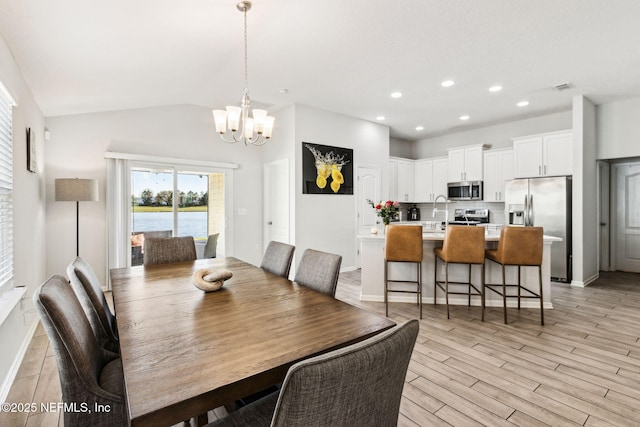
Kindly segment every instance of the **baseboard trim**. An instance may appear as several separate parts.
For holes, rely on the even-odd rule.
[[[33,337],[39,321],[36,319],[25,336],[25,338],[8,372],[0,389],[0,402],[6,402],[9,393],[25,355]]]
[[[576,287],[583,288],[589,285],[595,281],[599,278],[599,274],[596,274],[583,281],[580,281],[572,280],[571,285],[572,287]]]

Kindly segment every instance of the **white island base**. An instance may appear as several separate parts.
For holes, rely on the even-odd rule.
[[[384,302],[384,235],[372,235],[358,235],[361,258],[361,301]],[[422,290],[423,304],[434,304],[434,248],[441,247],[444,239],[444,233],[423,233]],[[545,309],[553,308],[550,298],[550,245],[555,241],[562,241],[558,237],[544,236],[542,270],[543,300]],[[389,279],[416,280],[416,264],[402,263],[389,263]],[[521,284],[536,293],[539,291],[537,267],[521,267]],[[487,283],[502,284],[502,266],[486,259],[485,266]],[[467,282],[469,265],[449,264],[449,281]],[[485,297],[485,307],[503,307],[502,297],[486,288]],[[389,302],[416,303],[416,297],[412,294],[389,293]],[[506,284],[517,284],[517,266],[506,266]],[[468,305],[468,297],[465,295],[449,295],[449,305]],[[481,266],[472,266],[471,282],[479,288],[481,283]],[[521,298],[521,308],[540,308],[539,299]],[[486,248],[496,248],[499,236],[485,236]],[[416,285],[396,283],[391,283],[390,288],[414,290]],[[444,263],[440,260],[438,264],[438,280],[444,280]],[[445,296],[443,291],[438,289],[437,304],[445,304]],[[466,291],[468,285],[450,285],[450,290]],[[507,298],[507,307],[517,307],[517,299]],[[471,297],[471,305],[480,306],[480,296]]]

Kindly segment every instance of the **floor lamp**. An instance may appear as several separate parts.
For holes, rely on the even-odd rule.
[[[79,256],[79,201],[98,201],[98,181],[95,179],[83,179],[74,178],[70,179],[55,179],[55,201],[76,201],[76,256]]]

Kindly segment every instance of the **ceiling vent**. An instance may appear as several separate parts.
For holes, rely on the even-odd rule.
[[[563,83],[556,85],[552,86],[555,90],[560,91],[571,89],[573,86],[571,83],[567,82],[568,83]]]

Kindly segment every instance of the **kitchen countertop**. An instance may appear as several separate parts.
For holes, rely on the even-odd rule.
[[[429,232],[427,233],[423,233],[423,241],[444,241],[445,232]],[[366,234],[364,235],[357,235],[358,239],[363,240],[385,240],[385,234]],[[499,232],[485,235],[485,241],[490,242],[495,242],[499,241]],[[543,239],[545,243],[549,243],[558,241],[562,241],[562,238],[552,236],[544,235]]]

